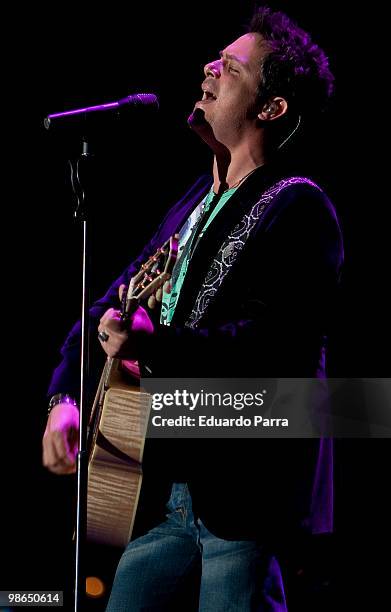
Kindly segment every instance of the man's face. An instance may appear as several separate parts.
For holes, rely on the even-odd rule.
[[[259,111],[255,105],[260,76],[260,67],[262,58],[268,53],[261,36],[256,33],[249,33],[239,38],[225,48],[220,54],[220,58],[206,65],[204,69],[205,79],[202,85],[203,98],[195,104],[195,109],[201,109],[204,113],[204,121],[193,124],[190,116],[189,125],[208,141],[208,132],[212,131],[215,139],[220,143],[228,147],[236,144],[245,137],[246,133],[255,129],[256,118]]]

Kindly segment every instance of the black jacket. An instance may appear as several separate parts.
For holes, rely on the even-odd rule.
[[[284,176],[273,168],[262,167],[254,172],[237,190],[214,220],[194,252],[171,327],[160,327],[145,345],[143,358],[156,377],[309,377],[325,377],[325,354],[328,328],[343,257],[342,238],[334,208],[323,192],[308,184],[293,185],[282,191],[261,218],[242,253],[196,329],[186,327],[196,297],[214,256],[228,234],[256,202],[264,191]],[[330,531],[332,524],[332,441],[323,439],[303,440],[256,440],[149,440],[145,452],[145,483],[141,506],[150,504],[159,481],[164,497],[172,481],[185,480],[189,483],[196,511],[209,529],[221,537],[234,538],[265,538],[269,534],[283,534],[304,528],[313,532]],[[96,329],[97,322],[107,308],[117,305],[118,286],[130,279],[143,261],[180,227],[211,186],[211,179],[203,176],[168,213],[155,235],[138,258],[91,309],[91,326]],[[49,393],[64,392],[77,393],[80,324],[76,324],[62,349],[63,360],[54,373]]]

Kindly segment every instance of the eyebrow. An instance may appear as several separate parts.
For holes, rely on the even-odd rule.
[[[237,61],[240,64],[247,69],[248,65],[247,63],[242,61],[239,57],[233,54],[227,53],[223,51],[220,51],[219,54],[222,59],[228,59]]]
[[[219,54],[222,59],[223,59],[223,55],[225,59],[232,59],[234,60],[243,66],[247,66],[247,63],[243,62],[237,55],[233,55],[232,53],[227,53],[224,51],[219,51]]]

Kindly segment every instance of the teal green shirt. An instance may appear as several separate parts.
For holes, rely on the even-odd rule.
[[[191,214],[179,232],[178,257],[173,272],[172,282],[170,281],[163,292],[160,323],[166,325],[170,325],[172,320],[188,268],[191,257],[191,249],[195,233],[198,223],[202,223],[202,218],[209,209],[212,201],[215,195],[212,187],[206,196]],[[211,223],[238,187],[235,187],[228,190],[223,193],[198,236],[199,241],[202,237]]]

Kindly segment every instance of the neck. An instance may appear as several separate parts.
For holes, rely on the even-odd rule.
[[[267,160],[264,152],[261,147],[254,149],[245,146],[241,146],[231,151],[225,148],[220,151],[216,151],[214,159],[213,170],[214,183],[213,188],[214,192],[218,193],[237,186],[250,174],[257,168],[265,164]]]

